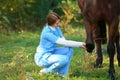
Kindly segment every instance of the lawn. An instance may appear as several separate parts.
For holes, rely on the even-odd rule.
[[[36,49],[36,48],[39,43],[40,30],[39,32],[39,30],[35,32],[24,31],[18,33],[12,32],[8,35],[4,34],[5,33],[0,33],[0,38],[1,36],[0,43],[0,78],[3,80],[61,80],[61,78],[56,75],[58,74],[53,74],[39,75],[39,72],[42,67],[38,67],[35,63],[34,60],[34,56]],[[74,54],[72,58],[69,70],[69,78],[66,80],[108,80],[109,78],[108,73],[109,63],[109,59],[106,50],[106,45],[103,45],[103,50],[104,56],[103,67],[101,68],[94,68],[95,58],[96,60],[96,55],[95,51],[91,54],[88,53],[84,50],[80,48],[74,48]],[[74,31],[67,33],[65,33],[65,37],[68,39],[79,41],[85,41],[85,33],[83,29],[81,28],[77,29],[74,30]],[[118,80],[120,80],[120,69],[117,65],[117,63],[116,54],[114,60],[115,64],[116,76]]]

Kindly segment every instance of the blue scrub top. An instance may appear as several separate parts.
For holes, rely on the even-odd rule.
[[[59,37],[64,37],[61,31],[60,27],[56,27],[55,30],[52,30],[49,25],[47,25],[47,23],[43,29],[43,30],[41,34],[40,41],[39,45],[37,49],[37,54],[38,52],[40,57],[41,56],[45,54],[48,56],[49,55],[50,55],[54,52],[54,48],[55,49],[57,45],[56,42]]]

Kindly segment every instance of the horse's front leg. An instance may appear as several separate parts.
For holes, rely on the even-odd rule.
[[[114,42],[110,40],[109,40],[108,44],[107,49],[109,56],[109,74],[112,79],[113,80],[115,79],[115,75],[114,62],[114,57],[115,49]]]
[[[85,27],[86,33],[86,37],[87,35],[86,40],[86,46],[87,52],[92,53],[93,50],[95,46],[94,44],[93,37],[93,30],[94,26],[88,21],[90,20],[86,20],[88,19],[84,16]]]
[[[118,66],[120,67],[120,49],[119,36],[120,36],[119,33],[119,28],[116,32],[116,39],[115,41],[117,52]]]
[[[96,62],[94,66],[94,67],[99,68],[102,66],[103,58],[101,46],[101,40],[100,40],[96,42],[96,51],[97,55]]]

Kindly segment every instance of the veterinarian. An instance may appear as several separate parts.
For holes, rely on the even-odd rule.
[[[40,74],[51,73],[53,73],[57,71],[59,76],[63,77],[63,78],[67,77],[69,67],[70,63],[73,53],[73,47],[78,47],[78,48],[80,47],[85,48],[85,43],[83,42],[79,42],[70,40],[66,40],[61,31],[60,26],[59,28],[60,24],[60,19],[59,15],[53,12],[52,12],[48,14],[47,19],[47,23],[44,27],[41,34],[40,41],[40,42],[36,50],[35,57],[34,55],[35,62],[38,66],[43,67],[44,67],[44,68],[40,70]],[[62,45],[64,46],[62,47],[57,47],[57,44]]]

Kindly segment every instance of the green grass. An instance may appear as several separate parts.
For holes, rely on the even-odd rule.
[[[15,33],[13,32],[9,34],[11,35],[6,35],[2,33],[0,33],[0,38],[1,36],[0,43],[0,78],[3,80],[41,80],[60,80],[62,79],[55,74],[50,74],[42,75],[44,76],[39,75],[39,72],[42,67],[37,66],[34,61],[34,56],[36,49],[37,45],[39,44],[39,40],[40,32],[38,31],[36,32],[29,32]],[[94,65],[93,67],[96,57],[96,55],[94,51],[92,54],[89,54],[84,50],[80,48],[75,48],[73,58],[72,58],[69,70],[69,78],[66,80],[105,80],[109,79],[108,75],[109,61],[108,56],[105,50],[106,50],[106,45],[103,46],[104,50],[104,58],[103,67],[101,68],[94,68]],[[66,38],[78,41],[85,41],[85,33],[83,29],[81,28],[82,29],[77,29],[73,31],[75,32],[65,34]],[[116,75],[118,79],[119,80],[120,78],[120,69],[117,65],[116,54],[115,57],[115,65]]]

